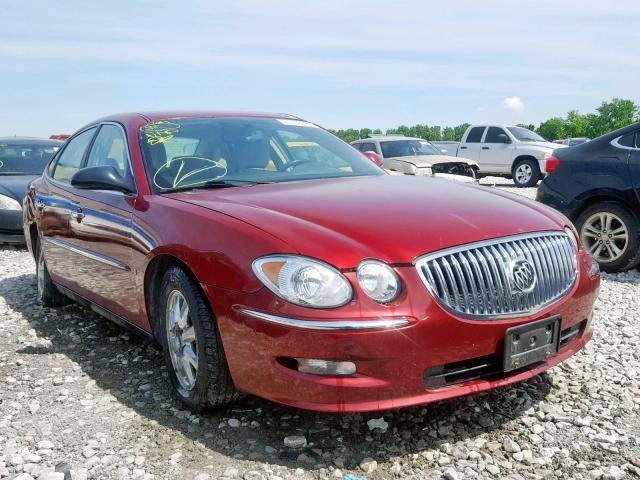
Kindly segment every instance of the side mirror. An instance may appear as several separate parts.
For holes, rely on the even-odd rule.
[[[371,151],[367,151],[362,154],[378,166],[382,167],[383,161],[382,157],[375,152]]]
[[[440,151],[443,155],[447,155],[448,151],[449,150],[442,148],[444,149],[440,149]]]
[[[497,137],[498,138],[500,143],[504,143],[506,144],[511,143],[511,141],[509,137],[506,134],[502,133],[500,134],[498,134]]]
[[[122,177],[113,166],[96,166],[82,169],[76,172],[71,179],[71,185],[79,189],[100,190],[111,190],[120,191],[124,193],[131,193],[136,190],[131,179]]]

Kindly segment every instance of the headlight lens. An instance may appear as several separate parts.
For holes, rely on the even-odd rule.
[[[22,211],[22,207],[20,203],[16,200],[10,197],[4,195],[0,195],[0,210]]]
[[[384,263],[376,260],[365,260],[358,265],[357,272],[357,276],[359,284],[365,294],[377,302],[382,303],[389,303],[397,297],[401,289],[401,284],[397,275],[393,269]]]
[[[431,176],[432,174],[432,168],[430,167],[419,167],[415,170],[417,170],[417,175],[420,176]]]
[[[254,272],[264,285],[277,295],[290,303],[307,307],[320,308],[333,308],[341,306],[347,303],[352,299],[353,293],[350,283],[337,269],[323,262],[305,257],[292,255],[262,257],[254,261],[252,267]]]

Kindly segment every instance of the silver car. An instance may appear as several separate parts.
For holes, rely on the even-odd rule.
[[[350,144],[362,152],[371,151],[378,154],[383,160],[382,168],[401,174],[421,176],[434,176],[464,182],[476,182],[479,167],[476,161],[445,155],[428,141],[418,138],[399,136],[379,136],[355,141]]]

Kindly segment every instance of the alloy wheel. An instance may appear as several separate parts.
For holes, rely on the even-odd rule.
[[[181,388],[186,391],[192,390],[196,382],[198,367],[198,348],[195,330],[189,312],[189,307],[185,297],[180,291],[174,290],[168,295],[166,310],[166,326],[167,342],[174,371]]]
[[[629,241],[629,236],[627,227],[621,219],[615,214],[608,212],[599,212],[590,216],[583,225],[580,233],[581,239],[587,251],[600,263],[610,263],[620,258],[626,251]]]
[[[533,174],[533,171],[530,165],[523,163],[517,167],[515,171],[515,175],[516,179],[519,184],[524,184],[530,181]]]

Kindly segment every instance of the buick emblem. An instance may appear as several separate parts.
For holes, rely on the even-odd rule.
[[[526,260],[522,259],[516,261],[511,268],[511,276],[514,291],[524,293],[530,293],[534,288],[537,280],[536,273],[532,265]]]

